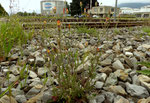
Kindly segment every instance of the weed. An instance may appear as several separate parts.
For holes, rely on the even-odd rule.
[[[150,76],[150,70],[142,70],[140,71],[136,71],[139,73]],[[149,68],[150,68],[150,62],[141,62],[137,64],[140,64]]]
[[[92,36],[98,37],[98,33],[96,29],[92,28],[82,27],[78,27],[77,29],[77,33],[84,33],[85,34],[86,33]]]

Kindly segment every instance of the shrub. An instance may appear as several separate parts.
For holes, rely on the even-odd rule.
[[[69,103],[82,103],[87,102],[88,99],[87,98],[88,94],[93,90],[94,84],[93,80],[95,77],[95,69],[97,65],[98,59],[98,57],[87,57],[86,60],[83,54],[82,61],[80,64],[80,57],[78,52],[74,53],[73,53],[70,51],[65,52],[57,51],[57,53],[55,52],[56,50],[50,53],[51,64],[52,68],[54,64],[57,68],[55,78],[58,82],[58,85],[53,87],[53,94],[52,101],[48,101],[54,103],[64,103],[62,102]],[[80,72],[85,69],[86,67],[86,72]],[[79,67],[83,68],[80,71]],[[89,63],[89,65],[86,64]]]

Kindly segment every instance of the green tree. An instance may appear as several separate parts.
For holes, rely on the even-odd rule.
[[[84,7],[85,8],[89,9],[90,7],[90,0],[72,0],[72,1],[71,5],[70,3],[71,15],[80,14],[81,14],[81,11],[80,2],[82,2],[82,13],[84,11]],[[95,2],[97,2],[97,0],[92,0],[92,7],[95,6]],[[99,6],[99,3],[98,4]]]
[[[0,16],[4,16],[8,15],[8,14],[2,6],[0,3]]]

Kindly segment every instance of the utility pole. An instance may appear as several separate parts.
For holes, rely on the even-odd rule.
[[[116,0],[115,7],[115,16],[114,14],[115,18],[114,16],[114,21],[116,21],[117,11],[117,6],[118,0]]]

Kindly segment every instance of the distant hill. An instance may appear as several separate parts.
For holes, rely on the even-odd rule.
[[[8,15],[8,14],[2,6],[0,3],[0,16],[3,16]]]
[[[136,8],[140,8],[147,5],[150,5],[150,3],[122,3],[117,6],[119,7],[125,7]]]

